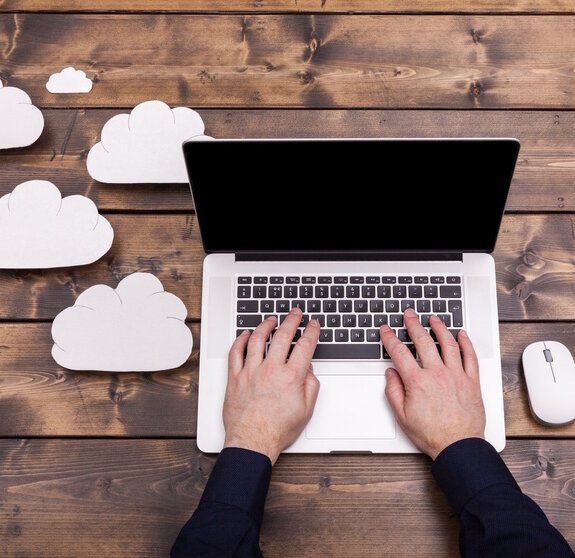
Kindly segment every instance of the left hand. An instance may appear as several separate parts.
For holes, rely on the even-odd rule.
[[[319,382],[313,373],[311,361],[319,338],[320,324],[315,320],[310,321],[288,357],[288,353],[302,317],[301,309],[293,308],[274,334],[267,355],[264,359],[265,345],[277,322],[275,317],[264,320],[251,334],[244,332],[234,342],[229,352],[228,371],[228,380],[223,409],[223,416],[226,433],[224,447],[239,447],[257,451],[268,456],[273,465],[281,452],[295,441],[311,418],[319,390]],[[248,352],[244,361],[246,346]]]

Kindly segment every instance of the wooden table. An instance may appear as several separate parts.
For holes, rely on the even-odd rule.
[[[178,531],[195,508],[215,459],[198,451],[195,443],[202,260],[204,256],[187,184],[104,185],[91,179],[86,170],[86,157],[108,119],[152,98],[198,110],[212,137],[373,136],[515,136],[523,143],[496,251],[506,416],[508,443],[502,455],[525,492],[535,499],[575,547],[575,425],[559,428],[540,427],[530,415],[520,361],[523,348],[533,340],[556,339],[575,351],[575,8],[573,0],[427,0],[355,0],[238,1],[210,0],[0,0],[0,80],[25,90],[45,116],[44,133],[32,147],[0,151],[0,196],[29,179],[51,180],[67,195],[79,193],[91,197],[116,230],[112,251],[90,266],[40,271],[0,271],[0,552],[7,556],[125,557],[166,556]],[[261,537],[265,556],[450,557],[456,555],[458,524],[429,474],[430,461],[422,455],[334,456],[282,455],[274,470]],[[113,286],[134,271],[149,271],[186,303],[195,348],[188,362],[175,371],[137,374],[77,373],[59,367],[51,358],[51,321],[89,287],[101,283]],[[84,70],[95,85],[89,95],[52,95],[44,87],[49,75],[70,65]],[[462,181],[461,206],[471,202]],[[403,173],[404,169],[382,168],[382,173]]]

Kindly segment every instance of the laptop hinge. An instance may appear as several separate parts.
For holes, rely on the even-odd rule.
[[[241,252],[235,253],[235,257],[236,261],[462,261],[464,253],[460,252],[435,251],[431,252],[333,252],[326,251],[318,252],[289,252],[255,251],[253,252]]]

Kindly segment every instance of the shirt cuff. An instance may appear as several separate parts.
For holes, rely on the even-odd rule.
[[[470,500],[483,489],[496,484],[509,484],[520,490],[518,485],[500,456],[493,446],[485,440],[478,438],[469,438],[455,442],[443,450],[437,457],[432,466],[431,471],[437,483],[445,495],[455,514],[459,517],[463,509]]]
[[[204,491],[201,502],[216,502],[230,505],[242,509],[252,516],[259,526],[262,521],[265,501],[270,482],[272,466],[269,457],[254,451],[241,448],[224,448],[219,455]]]

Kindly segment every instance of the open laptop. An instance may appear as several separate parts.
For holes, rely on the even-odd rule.
[[[425,323],[431,313],[440,315],[454,334],[463,326],[471,337],[479,359],[482,391],[487,415],[486,439],[500,452],[506,444],[494,260],[489,253],[494,249],[519,150],[519,141],[513,138],[399,139],[279,139],[186,141],[183,148],[204,250],[201,335],[199,372],[198,447],[205,452],[220,452],[224,439],[222,407],[227,378],[227,357],[232,341],[242,329],[253,329],[266,315],[275,314],[281,320],[293,304],[302,307],[305,320],[320,319],[322,335],[312,364],[321,386],[314,414],[304,432],[286,452],[352,452],[401,453],[418,452],[396,423],[385,396],[385,369],[392,365],[377,335],[380,324],[389,323],[406,343],[410,343],[401,319],[405,307],[413,306]]]

